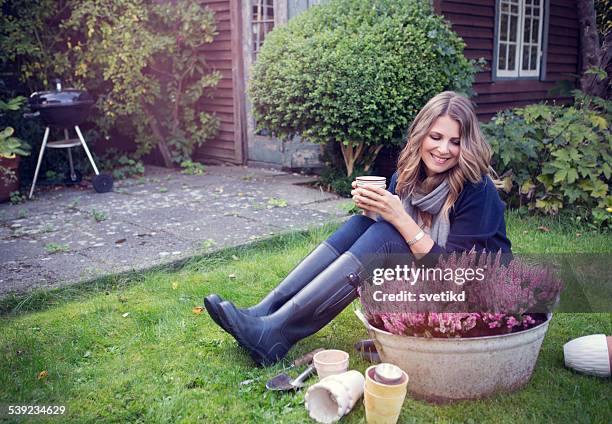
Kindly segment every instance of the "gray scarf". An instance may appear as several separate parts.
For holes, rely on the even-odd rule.
[[[439,186],[429,193],[425,195],[418,193],[413,193],[413,195],[402,200],[406,212],[414,219],[417,224],[421,225],[418,219],[418,210],[428,213],[432,215],[432,220],[430,232],[430,237],[441,246],[445,248],[450,228],[450,224],[447,217],[443,217],[440,211],[446,200],[450,189],[447,180],[444,180]]]

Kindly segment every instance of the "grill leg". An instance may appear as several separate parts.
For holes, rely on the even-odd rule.
[[[66,150],[68,150],[68,156],[70,169],[70,173],[71,181],[76,181],[77,177],[74,169],[73,160],[71,152],[71,148],[70,147]]]
[[[70,177],[73,182],[77,180],[76,174],[74,170],[73,160],[70,147],[67,148],[70,170]],[[64,129],[65,139],[67,141],[69,141],[69,136],[68,129]]]
[[[89,150],[82,134],[78,125],[75,125],[75,129],[77,133],[83,147],[91,163],[96,175],[99,175],[99,172],[91,154]]]
[[[39,155],[35,172],[34,177],[28,199],[31,199],[34,191],[39,171],[46,146],[50,130],[50,127],[46,127]]]

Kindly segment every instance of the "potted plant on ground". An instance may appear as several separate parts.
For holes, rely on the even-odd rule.
[[[409,282],[396,280],[386,283],[385,293],[394,294],[412,292],[414,301],[394,302],[372,302],[373,298],[381,299],[381,286],[366,284],[360,288],[360,299],[364,312],[356,311],[374,342],[383,361],[399,365],[410,377],[409,390],[414,397],[436,402],[483,398],[500,392],[511,392],[523,387],[532,375],[542,342],[552,317],[551,311],[558,301],[563,286],[550,267],[528,265],[514,258],[504,265],[500,255],[479,254],[473,251],[441,258],[433,269],[441,272],[423,273]],[[464,279],[458,284],[456,276],[468,269],[478,272],[482,278]],[[446,292],[447,301],[427,301],[432,295]],[[431,296],[423,298],[422,293]]]
[[[11,192],[19,190],[19,175],[18,171],[20,155],[23,156],[29,155],[29,145],[15,136],[13,127],[7,127],[0,130],[0,202],[8,201]],[[18,111],[24,103],[26,99],[22,96],[18,96],[7,102],[0,100],[0,112],[13,111]]]

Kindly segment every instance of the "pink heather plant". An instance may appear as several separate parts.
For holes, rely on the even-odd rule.
[[[371,324],[394,334],[431,337],[471,337],[504,333],[523,330],[542,322],[544,314],[551,312],[558,299],[563,285],[554,275],[549,267],[529,265],[513,258],[507,265],[501,264],[501,254],[493,255],[472,251],[468,253],[452,254],[439,260],[437,266],[443,269],[455,269],[484,268],[484,280],[467,282],[459,287],[466,292],[466,304],[463,310],[479,312],[424,312],[417,307],[412,309],[420,312],[381,311],[371,309],[372,303],[364,301],[364,296],[369,296],[368,287],[358,292],[367,318]],[[419,280],[411,289],[426,285],[429,293],[451,289],[448,281]]]

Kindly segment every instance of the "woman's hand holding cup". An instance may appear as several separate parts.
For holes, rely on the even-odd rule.
[[[363,215],[364,215],[372,219],[376,220],[377,216],[377,214],[376,213],[369,210],[360,203],[359,198],[356,194],[357,193],[356,189],[359,187],[356,180],[351,183],[353,189],[351,192],[352,198],[356,206],[362,209],[363,211]]]
[[[359,193],[358,189],[362,187],[379,187],[385,190],[386,184],[386,177],[370,176],[361,176],[356,178],[356,180],[352,182],[353,191],[351,191],[355,204],[363,210],[363,214],[368,217],[372,219],[377,219],[377,214],[373,211],[368,208],[366,204],[362,204],[359,197]]]
[[[386,185],[386,181],[384,177],[357,177],[356,181],[352,182],[353,189],[351,192],[352,198],[356,205],[365,211],[365,215],[374,218],[377,214],[387,221],[393,224],[402,218],[406,213],[399,196],[393,195],[385,189]]]

